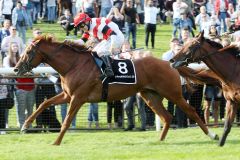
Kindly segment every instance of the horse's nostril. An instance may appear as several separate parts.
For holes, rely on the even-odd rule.
[[[18,68],[14,68],[14,72],[18,72],[20,70]]]
[[[174,59],[170,59],[169,62],[172,63],[174,62]]]

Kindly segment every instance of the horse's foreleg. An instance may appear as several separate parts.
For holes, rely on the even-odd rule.
[[[223,146],[225,143],[227,137],[231,130],[232,124],[232,123],[234,120],[236,114],[237,108],[237,104],[229,100],[228,100],[226,104],[226,118],[224,126],[224,131],[222,136],[219,142],[219,146]]]
[[[53,104],[56,105],[66,103],[70,101],[68,100],[70,100],[68,96],[66,96],[62,91],[61,93],[49,99],[48,99],[40,104],[36,111],[30,116],[27,119],[23,125],[22,129],[20,130],[22,131],[26,131],[29,126],[36,118],[43,110],[49,107]]]
[[[189,105],[183,97],[171,102],[175,103],[180,109],[181,107],[182,111],[186,113],[188,117],[195,121],[203,131],[206,135],[208,135],[211,139],[216,140],[220,139],[219,138],[217,134],[210,132],[203,122],[198,115],[193,107]]]
[[[53,144],[54,145],[60,145],[64,135],[68,128],[70,127],[70,123],[72,122],[73,118],[77,113],[80,108],[83,104],[84,102],[81,101],[81,100],[74,98],[72,100],[71,98],[70,106],[69,110],[62,125],[60,133],[56,140]]]
[[[170,124],[172,120],[172,116],[164,107],[162,103],[163,98],[161,97],[157,94],[153,92],[141,91],[143,92],[140,92],[142,97],[149,107],[159,116],[163,123],[164,123],[163,128],[160,135],[160,139],[161,141],[165,139],[166,136],[170,126]]]

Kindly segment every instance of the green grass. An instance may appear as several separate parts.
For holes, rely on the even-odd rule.
[[[57,137],[57,134],[33,134],[21,135],[17,134],[1,135],[0,138],[0,160],[79,160],[177,160],[181,159],[190,160],[205,160],[209,159],[218,160],[230,160],[228,159],[236,160],[240,159],[238,129],[234,127],[228,138],[226,145],[223,147],[218,147],[216,141],[212,141],[206,136],[202,132],[199,128],[191,128],[189,129],[184,129],[170,130],[167,139],[163,142],[158,141],[159,133],[155,131],[139,132],[109,131],[79,131],[75,133],[66,133],[61,146],[55,146],[51,145]],[[222,128],[212,130],[218,133],[222,133]]]

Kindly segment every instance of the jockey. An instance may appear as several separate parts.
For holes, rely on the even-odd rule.
[[[74,26],[79,28],[84,32],[81,39],[80,39],[76,41],[80,44],[84,44],[89,38],[90,37],[94,37],[101,41],[96,47],[94,47],[93,51],[97,52],[97,53],[101,58],[105,64],[106,66],[105,72],[105,76],[108,77],[114,76],[114,74],[112,70],[111,63],[109,58],[112,54],[116,53],[120,53],[120,50],[124,41],[124,36],[122,32],[120,31],[118,25],[108,19],[103,17],[99,18],[90,18],[87,14],[83,13],[78,13],[74,19]]]

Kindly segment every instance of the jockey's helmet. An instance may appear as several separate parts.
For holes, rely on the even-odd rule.
[[[74,19],[74,27],[80,26],[78,25],[80,24],[84,24],[84,26],[86,22],[91,21],[91,19],[87,14],[83,13],[80,13],[76,15]]]

